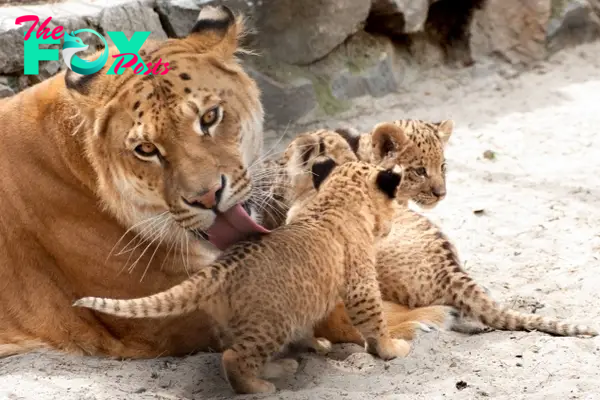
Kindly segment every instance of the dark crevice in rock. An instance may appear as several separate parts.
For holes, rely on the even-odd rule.
[[[169,38],[177,38],[178,36],[175,31],[168,18],[168,16],[163,13],[161,9],[157,4],[153,9],[156,14],[158,15],[159,19],[159,21],[163,30]]]
[[[444,52],[447,62],[451,64],[461,63],[465,66],[473,65],[474,61],[471,55],[470,42],[470,26],[475,10],[482,8],[486,0],[441,0],[432,4],[429,9],[425,27],[425,31],[430,38],[441,46]]]
[[[424,36],[420,33],[405,33],[404,28],[406,24],[403,13],[396,11],[392,12],[373,9],[367,19],[365,28],[367,32],[387,35],[399,45],[409,48],[417,40],[423,39],[439,47],[443,52],[447,63],[453,65],[469,66],[473,64],[470,47],[470,26],[475,10],[480,9],[485,5],[485,0],[440,0],[432,3],[427,13],[424,29]]]

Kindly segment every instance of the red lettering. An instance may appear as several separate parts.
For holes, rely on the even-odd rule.
[[[50,37],[56,40],[60,39],[65,35],[62,32],[64,28],[61,26],[56,26],[50,33],[50,29],[46,27],[51,21],[52,17],[48,17],[36,30],[36,27],[39,22],[39,17],[34,15],[26,15],[17,18],[15,22],[16,26],[26,22],[33,22],[32,26],[29,28],[24,37],[24,40],[28,40],[33,32],[36,31],[36,36],[38,39],[43,35],[44,40]]]
[[[51,35],[49,33],[50,29],[46,27],[50,21],[51,21],[52,17],[48,17],[40,26],[37,30],[36,35],[38,39],[43,35],[44,39],[48,39]]]
[[[128,68],[134,66],[137,62],[137,57],[138,56],[133,53],[124,53],[120,54],[114,55],[111,57],[116,58],[120,58],[117,63],[114,70],[116,72],[118,72],[121,67],[122,64],[124,59],[127,55],[133,56],[133,58],[129,61],[123,65],[123,68]]]
[[[28,40],[30,38],[31,34],[35,29],[36,26],[39,22],[39,17],[35,15],[24,15],[26,16],[21,16],[16,19],[15,24],[19,25],[26,22],[32,21],[33,23],[31,27],[29,28],[24,37],[24,40]]]
[[[51,34],[51,35],[53,39],[57,40],[61,39],[64,35],[64,33],[62,33],[63,29],[63,27],[62,26],[58,26],[54,28]]]
[[[169,67],[169,63],[165,63],[165,65],[164,63],[165,69],[162,73],[161,71],[161,75],[166,75],[168,71],[169,72],[170,71]]]
[[[144,64],[143,63],[139,63],[135,68],[134,70],[134,74],[139,74],[142,70],[144,68]]]
[[[153,68],[151,73],[154,75],[158,75],[160,70],[160,68],[162,65],[161,61],[163,60],[160,57],[158,61],[158,62],[154,64],[154,68]]]
[[[144,73],[144,75],[149,75],[151,72],[152,63],[150,62],[146,64],[147,68],[147,69]]]

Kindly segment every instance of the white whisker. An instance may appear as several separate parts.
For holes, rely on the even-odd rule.
[[[120,255],[129,252],[133,251],[145,242],[148,238],[152,236],[151,234],[146,232],[151,232],[164,221],[164,219],[170,216],[164,213],[155,217],[155,218],[151,223],[138,233],[117,253],[114,255]],[[138,238],[141,238],[141,241],[131,249],[127,249],[129,245]]]
[[[171,252],[174,248],[177,241],[175,237],[180,233],[181,227],[177,226],[173,226],[172,232],[170,237],[168,241],[172,242],[171,243],[167,251],[166,255],[161,264],[160,270],[162,271],[165,263],[167,259],[168,259]]]
[[[156,215],[145,219],[139,222],[132,226],[128,229],[126,231],[119,239],[115,244],[109,253],[105,261],[106,263],[110,257],[115,249],[128,233],[134,229],[140,226],[148,223],[162,216],[167,213],[169,212],[167,211],[166,211],[161,214]]]
[[[142,281],[151,265],[153,259],[161,245],[166,236],[165,232],[169,233],[170,227],[171,229],[172,220],[168,219],[170,220],[167,220],[160,234],[160,238],[161,238],[150,258],[140,280],[140,282]]]

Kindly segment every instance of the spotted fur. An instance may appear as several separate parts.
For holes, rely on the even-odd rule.
[[[275,386],[259,377],[270,359],[286,345],[311,333],[312,327],[332,310],[341,294],[352,323],[366,339],[368,350],[384,359],[407,355],[409,347],[405,341],[391,339],[382,312],[382,304],[376,277],[374,243],[390,231],[396,195],[402,196],[400,167],[383,170],[364,162],[350,162],[337,167],[333,159],[320,157],[297,168],[295,175],[307,176],[317,191],[307,199],[302,192],[296,192],[297,198],[303,198],[303,207],[290,216],[289,223],[265,235],[231,247],[215,263],[201,270],[188,280],[164,292],[147,297],[129,300],[118,300],[89,297],[78,300],[74,305],[124,317],[168,317],[204,308],[218,323],[227,347],[222,358],[226,375],[233,389],[239,393],[274,392]]]
[[[346,139],[357,155],[358,159],[376,164],[393,163],[405,165],[407,174],[406,189],[411,195],[411,200],[423,208],[432,208],[446,197],[446,164],[444,154],[444,149],[454,129],[454,123],[451,119],[438,122],[406,119],[393,121],[391,124],[401,129],[380,129],[376,136],[373,131],[361,134],[351,129],[339,129],[335,131]]]
[[[384,300],[413,308],[441,305],[449,306],[459,310],[462,315],[476,320],[491,328],[509,330],[535,330],[562,336],[597,335],[597,331],[591,327],[566,323],[552,318],[518,312],[502,306],[490,298],[486,290],[475,282],[462,268],[456,248],[440,228],[425,217],[409,209],[407,201],[399,200],[390,235],[377,244],[377,259],[376,266]],[[418,204],[434,205],[444,197],[428,194],[436,190],[445,190],[443,145],[447,142],[452,124],[448,122],[434,124],[412,120],[380,124],[369,134],[358,135],[345,130],[340,134],[359,159],[380,165],[399,164],[404,169],[406,176],[402,183],[403,192],[411,195],[411,199],[419,198]],[[307,134],[319,137],[325,145],[320,147],[321,155],[343,159],[348,157],[341,144],[332,137],[332,132],[322,130]],[[330,324],[328,329],[320,332],[324,337],[335,336],[337,331],[347,332],[346,341],[355,341],[356,332],[343,323],[344,317],[332,315],[337,324]],[[450,327],[467,332],[480,332],[486,329],[463,320]],[[388,325],[393,326],[396,319],[403,320],[405,310],[392,311],[387,315]],[[427,175],[421,178],[414,171],[418,168],[425,168]],[[290,147],[301,146],[305,139],[300,138]],[[289,177],[292,186],[298,183]]]

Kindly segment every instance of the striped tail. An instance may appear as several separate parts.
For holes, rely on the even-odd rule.
[[[560,336],[598,336],[598,331],[590,326],[566,323],[553,318],[532,314],[522,313],[502,306],[490,298],[483,288],[464,272],[453,278],[450,283],[451,292],[447,301],[463,313],[480,321],[490,327],[501,330],[518,331],[538,331]]]
[[[205,268],[180,284],[160,293],[145,297],[133,299],[115,299],[95,297],[85,297],[73,302],[73,307],[86,307],[104,313],[127,318],[156,318],[181,315],[205,308],[207,301],[214,297],[224,280],[223,276],[225,271],[219,271],[218,265]],[[217,270],[216,274],[211,275],[210,270]]]

